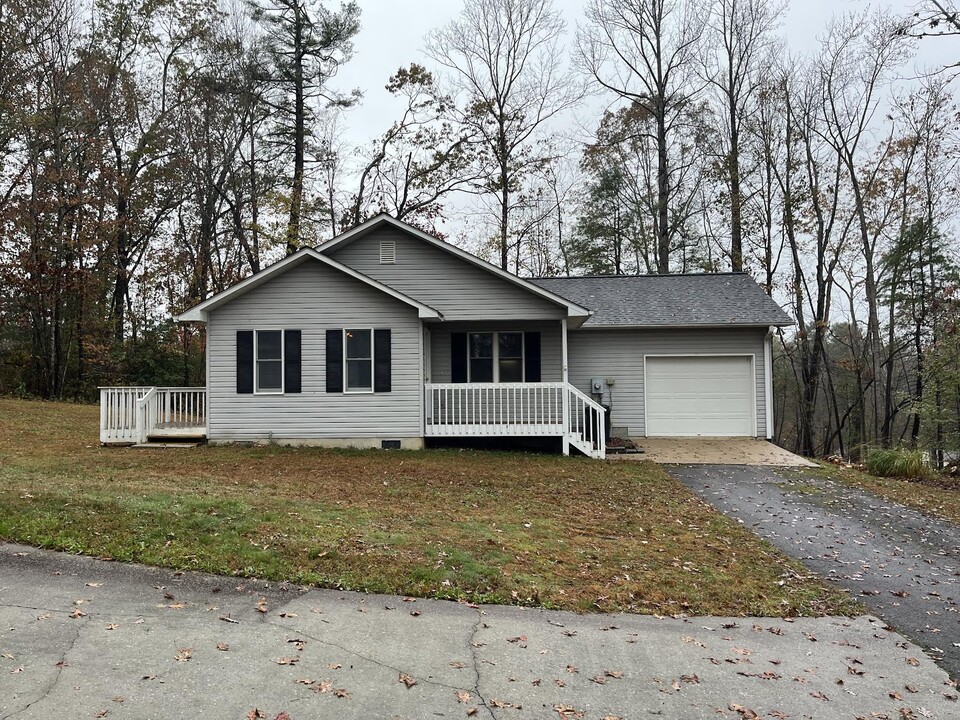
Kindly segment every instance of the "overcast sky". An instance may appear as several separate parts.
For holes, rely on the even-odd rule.
[[[400,67],[415,62],[432,65],[422,52],[424,36],[431,29],[445,24],[458,15],[463,0],[358,0],[361,10],[361,31],[355,39],[355,56],[341,71],[336,83],[340,89],[360,88],[364,93],[363,104],[349,111],[343,122],[347,142],[363,144],[384,132],[399,115],[402,106],[383,89],[387,79]],[[783,32],[794,52],[812,51],[829,18],[835,13],[861,10],[868,6],[889,6],[906,15],[917,3],[912,0],[888,0],[884,2],[868,2],[864,0],[793,0],[784,21]],[[960,37],[921,42],[915,62],[922,66],[943,65],[960,59]],[[568,25],[568,46],[583,15],[584,0],[554,0],[555,5],[562,13]],[[596,123],[590,119],[586,124],[591,127]]]

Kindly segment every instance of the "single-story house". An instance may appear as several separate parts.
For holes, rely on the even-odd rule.
[[[605,421],[615,436],[772,436],[772,334],[777,326],[791,325],[791,319],[748,275],[740,273],[523,279],[383,213],[318,247],[302,249],[185,312],[177,319],[206,325],[206,388],[102,388],[101,441],[134,442],[192,431],[213,443],[252,441],[364,447],[420,448],[435,438],[554,437],[568,453],[571,447],[595,458],[604,456]]]

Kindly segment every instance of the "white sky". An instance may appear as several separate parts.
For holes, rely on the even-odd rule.
[[[341,71],[335,82],[340,90],[359,88],[365,93],[362,104],[348,112],[343,123],[347,142],[354,144],[365,144],[385,131],[399,115],[403,106],[384,89],[387,79],[400,67],[417,61],[430,68],[432,64],[422,52],[424,36],[431,29],[445,24],[458,15],[463,0],[358,0],[361,10],[361,31],[355,39],[355,56]],[[888,6],[906,15],[918,3],[914,0],[890,0],[869,2],[865,0],[792,0],[784,21],[783,31],[793,52],[811,52],[816,46],[816,40],[833,14],[861,10],[866,7]],[[915,64],[920,68],[947,64],[960,60],[960,37],[924,40],[919,44]],[[555,5],[562,13],[568,25],[568,45],[572,40],[577,23],[582,21],[584,0],[554,0]],[[593,128],[595,119],[585,119],[585,125]]]

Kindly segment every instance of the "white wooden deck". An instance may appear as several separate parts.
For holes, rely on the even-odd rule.
[[[205,388],[162,387],[100,387],[100,443],[105,444],[132,444],[145,443],[150,439],[173,438],[203,440],[206,436],[206,414],[207,396]]]
[[[514,437],[533,436],[562,438],[565,454],[571,446],[591,457],[605,458],[605,428],[603,407],[568,383],[548,382],[544,383],[427,383],[424,387],[425,397],[423,431],[425,437]],[[135,444],[172,438],[203,440],[206,436],[207,394],[204,388],[146,387],[102,387],[100,391],[100,441],[104,444]]]

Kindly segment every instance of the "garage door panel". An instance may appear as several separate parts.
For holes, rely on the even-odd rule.
[[[650,436],[751,436],[755,434],[755,412],[753,366],[749,356],[697,356],[693,357],[647,357],[645,391],[647,426],[646,434]]]

